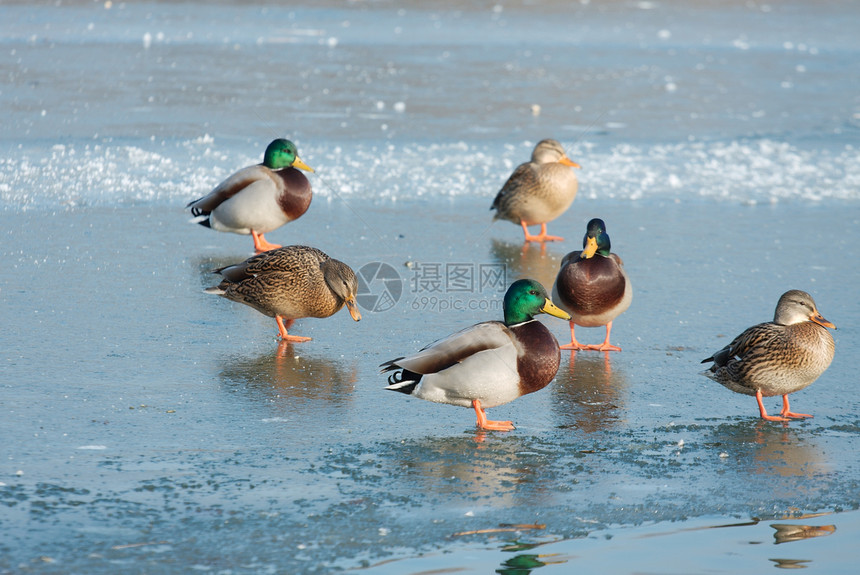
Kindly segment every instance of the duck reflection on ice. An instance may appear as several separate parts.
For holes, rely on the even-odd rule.
[[[827,536],[835,532],[837,526],[833,525],[824,525],[820,526],[795,524],[771,524],[770,526],[775,529],[774,538],[776,544],[799,541],[811,538]],[[803,559],[771,558],[769,560],[775,563],[775,567],[787,569],[800,569],[808,567],[812,560]]]
[[[512,509],[519,506],[544,505],[554,496],[558,486],[551,481],[541,481],[541,470],[550,467],[552,455],[543,445],[536,445],[527,437],[512,436],[501,438],[496,434],[486,434],[477,430],[472,435],[422,438],[398,443],[392,446],[392,456],[397,460],[398,468],[407,470],[407,479],[421,492],[440,496],[445,505],[457,507],[478,505],[485,507]]]
[[[558,554],[536,555],[538,554],[520,554],[506,560],[502,563],[501,567],[496,569],[496,573],[502,575],[528,575],[535,569],[549,565],[557,565],[566,563],[568,559],[560,557]]]
[[[355,365],[349,368],[334,360],[328,358],[309,355],[302,349],[301,353],[296,353],[293,345],[285,341],[279,341],[276,350],[250,357],[229,357],[223,363],[220,376],[225,383],[230,385],[241,384],[247,388],[262,391],[275,398],[324,399],[336,405],[345,405],[350,401],[357,378],[357,369]]]
[[[798,541],[811,538],[831,535],[836,529],[836,525],[825,525],[821,526],[809,525],[787,524],[770,524],[775,530],[774,536],[776,544]]]
[[[608,352],[588,353],[578,353],[573,351],[569,353],[569,364],[565,368],[564,357],[568,353],[563,353],[562,366],[559,370],[554,383],[550,386],[554,397],[553,406],[562,422],[562,426],[575,428],[590,433],[613,428],[620,423],[623,398],[628,386],[626,375],[621,371],[613,371]]]
[[[712,434],[717,441],[713,444],[722,446],[730,455],[729,461],[734,460],[747,472],[790,480],[799,477],[812,477],[833,472],[832,466],[828,459],[827,451],[814,443],[815,437],[797,428],[793,428],[785,424],[776,426],[763,420],[757,420],[752,424],[747,421],[735,424],[725,424],[717,426]],[[796,481],[772,482],[773,497],[794,496],[797,485]]]
[[[537,244],[528,242],[521,244],[516,244],[499,240],[493,238],[490,248],[490,255],[497,261],[506,266],[508,284],[518,278],[527,277],[533,278],[549,289],[554,283],[561,262],[563,247],[556,251],[547,249],[546,243]]]

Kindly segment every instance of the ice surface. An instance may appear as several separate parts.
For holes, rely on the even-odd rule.
[[[667,572],[662,552],[690,572],[759,573],[775,564],[850,574],[857,514],[809,515],[860,508],[856,376],[860,168],[857,2],[484,2],[316,2],[305,6],[236,2],[51,1],[0,4],[0,355],[0,572],[321,572],[362,568],[375,573],[500,570]],[[385,392],[377,365],[490,315],[499,294],[421,294],[411,282],[419,264],[502,265],[509,279],[527,275],[551,285],[561,257],[579,245],[585,221],[603,217],[634,282],[634,303],[612,329],[621,354],[570,353],[551,387],[493,411],[519,427],[508,434],[474,432],[472,413]],[[248,257],[249,239],[191,226],[182,208],[240,167],[260,161],[265,144],[277,136],[291,137],[310,166],[316,199],[304,217],[270,234],[273,242],[313,244],[355,267],[385,261],[402,275],[404,291],[390,311],[367,313],[359,325],[340,315],[296,324],[315,340],[305,346],[278,345],[272,319],[201,292],[215,281],[210,270]],[[811,291],[825,316],[838,325],[836,358],[824,377],[791,401],[816,418],[784,425],[759,422],[754,403],[698,376],[700,361],[745,327],[771,317],[776,298],[789,287]],[[559,245],[523,246],[517,225],[491,222],[490,201],[510,173],[545,136],[559,139],[579,164],[580,197],[549,229],[568,239]],[[772,524],[809,524],[817,537],[772,548]],[[546,322],[559,339],[570,334],[564,321]],[[737,522],[738,529],[704,529]]]

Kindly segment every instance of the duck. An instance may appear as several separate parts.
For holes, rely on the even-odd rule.
[[[522,225],[525,242],[563,241],[563,237],[547,235],[547,222],[554,220],[566,211],[575,199],[578,189],[578,181],[574,172],[569,168],[582,168],[579,164],[571,160],[560,143],[553,139],[544,139],[537,143],[533,150],[530,162],[519,165],[511,175],[496,196],[490,209],[496,210],[493,221],[501,219]],[[527,227],[533,225],[541,225],[541,232],[537,235],[531,235]]]
[[[563,345],[560,349],[573,350],[621,351],[620,347],[610,344],[610,337],[613,321],[631,305],[633,294],[632,284],[625,270],[622,258],[611,251],[611,243],[604,221],[598,217],[588,222],[583,240],[583,250],[570,252],[562,258],[561,265],[553,287],[553,300],[572,317],[570,321],[571,343]],[[580,344],[575,337],[575,325],[586,327],[596,327],[605,326],[605,338],[602,344]]]
[[[205,196],[187,204],[186,209],[190,208],[193,217],[190,221],[218,231],[252,236],[256,253],[278,248],[282,246],[267,241],[263,235],[301,216],[308,210],[312,199],[312,188],[306,176],[300,170],[315,172],[299,158],[296,146],[292,141],[283,138],[272,141],[266,148],[262,163],[244,168],[234,173]]]
[[[240,263],[213,270],[224,278],[218,286],[207,288],[205,292],[247,305],[268,316],[275,318],[281,340],[289,342],[303,342],[312,341],[310,337],[291,335],[287,331],[296,319],[309,317],[320,318],[330,317],[346,306],[353,320],[360,321],[361,315],[356,302],[358,283],[355,273],[347,264],[332,258],[317,248],[301,245],[292,245],[269,250],[251,257]]]
[[[541,284],[533,279],[521,279],[511,284],[503,299],[504,321],[485,321],[466,328],[425,347],[415,354],[394,359],[381,364],[381,373],[391,372],[386,388],[429,401],[474,409],[477,417],[477,427],[483,430],[509,431],[514,429],[512,421],[494,421],[487,418],[485,409],[505,404],[521,396],[541,390],[554,379],[560,364],[560,353],[555,336],[535,316],[542,313],[565,319],[570,317],[552,302]]]
[[[778,300],[773,321],[755,325],[745,330],[728,345],[702,361],[702,363],[714,362],[703,374],[732,391],[756,397],[761,418],[770,421],[788,421],[792,418],[809,418],[813,415],[791,412],[788,395],[805,388],[819,378],[829,366],[835,354],[835,341],[827,328],[836,329],[834,324],[822,317],[811,294],[794,289],[784,293]],[[779,416],[768,415],[761,398],[782,395],[783,406]]]

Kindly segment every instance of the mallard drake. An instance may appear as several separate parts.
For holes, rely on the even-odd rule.
[[[498,193],[490,209],[496,209],[494,220],[501,219],[520,224],[523,230],[525,241],[562,241],[562,237],[547,235],[546,230],[547,222],[554,220],[567,210],[574,200],[578,190],[578,182],[575,174],[569,167],[580,168],[580,165],[569,159],[563,147],[557,140],[546,139],[539,142],[532,152],[531,161],[518,166]],[[541,224],[541,232],[538,236],[529,235],[528,226]]]
[[[610,344],[610,336],[613,320],[630,307],[632,299],[632,285],[624,269],[622,259],[616,254],[610,252],[611,245],[604,221],[596,218],[588,222],[582,250],[569,253],[563,258],[553,289],[553,299],[559,306],[570,314],[571,343],[563,345],[561,349],[574,350],[621,351],[621,347]],[[575,325],[586,327],[606,326],[605,339],[601,345],[581,345],[575,338]]]
[[[343,262],[331,258],[319,249],[300,245],[293,245],[270,250],[249,258],[241,263],[213,270],[224,278],[218,286],[209,288],[204,291],[247,305],[276,320],[281,338],[286,341],[295,342],[311,341],[309,337],[288,335],[287,330],[296,319],[310,317],[323,318],[331,316],[346,305],[352,318],[357,322],[362,318],[356,303],[358,282],[353,270]]]
[[[221,183],[207,195],[188,204],[194,218],[190,221],[218,231],[252,235],[256,253],[281,247],[266,241],[264,234],[298,218],[306,212],[311,202],[312,192],[310,182],[299,170],[314,171],[298,157],[295,143],[285,139],[277,139],[269,144],[264,155],[263,163],[241,169]]]
[[[482,429],[507,431],[515,428],[510,421],[492,421],[487,419],[484,409],[507,403],[523,395],[537,391],[549,384],[556,375],[560,362],[560,354],[556,339],[545,326],[533,317],[541,312],[565,319],[570,317],[551,302],[543,286],[536,281],[523,279],[512,283],[504,298],[504,321],[486,321],[459,331],[420,350],[417,354],[382,363],[382,373],[396,371],[389,376],[387,389],[396,391],[434,402],[473,408],[477,416],[477,426]]]
[[[735,392],[756,397],[761,418],[772,421],[786,421],[790,418],[804,418],[812,415],[791,412],[787,395],[811,385],[829,366],[834,356],[835,346],[834,340],[827,328],[836,329],[835,325],[821,316],[812,297],[804,291],[790,290],[782,295],[777,304],[773,322],[762,323],[748,328],[729,344],[701,363],[714,362],[703,374]],[[783,407],[779,417],[768,415],[761,398],[782,395]]]

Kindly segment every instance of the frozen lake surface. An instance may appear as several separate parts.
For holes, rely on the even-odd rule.
[[[301,8],[226,2],[3,2],[0,7],[0,302],[5,329],[0,334],[0,573],[305,573],[359,570],[374,573],[464,572],[757,573],[774,565],[853,574],[860,523],[860,405],[856,393],[860,217],[860,86],[856,3],[534,2],[430,2],[411,7],[387,2],[317,2]],[[634,303],[612,329],[622,353],[564,353],[557,378],[548,388],[490,412],[517,425],[513,433],[478,433],[472,412],[387,393],[377,365],[477,321],[499,318],[500,291],[488,286],[430,291],[418,274],[431,266],[503,270],[508,282],[528,275],[550,287],[563,254],[576,249],[590,217],[602,217],[635,285]],[[403,283],[390,310],[365,309],[358,325],[343,311],[326,320],[299,320],[294,328],[314,342],[279,345],[272,319],[202,292],[215,282],[210,270],[248,257],[251,240],[189,225],[183,207],[239,167],[259,161],[264,146],[277,135],[293,138],[313,174],[315,201],[303,218],[270,234],[272,242],[313,244],[358,270],[377,261],[393,266]],[[731,393],[700,375],[700,361],[750,324],[771,319],[778,295],[793,287],[812,292],[823,315],[837,325],[835,362],[811,388],[792,396],[792,406],[816,417],[783,425],[758,420],[754,399]],[[580,165],[580,194],[569,211],[549,226],[565,243],[523,247],[519,227],[492,220],[488,205],[512,169],[545,137],[558,138]],[[543,319],[560,340],[569,334],[565,321]],[[604,336],[598,329],[581,331],[587,341]]]

